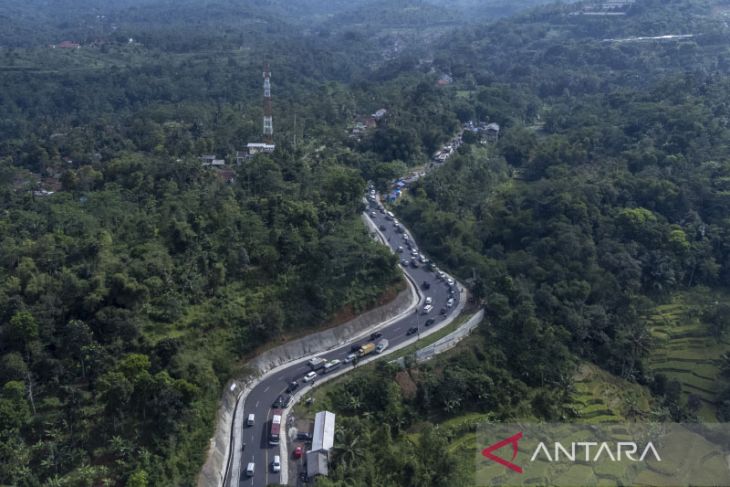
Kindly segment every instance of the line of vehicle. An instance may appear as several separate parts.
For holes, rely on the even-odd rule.
[[[238,399],[238,409],[257,414],[260,418],[266,417],[266,422],[256,421],[256,425],[243,428],[240,434],[249,438],[254,435],[251,447],[255,449],[251,458],[256,470],[266,469],[265,475],[253,475],[252,485],[263,486],[262,481],[268,483],[286,483],[288,479],[288,463],[287,446],[288,422],[283,420],[284,432],[279,431],[280,470],[278,482],[275,475],[270,473],[269,433],[267,429],[271,419],[271,405],[277,397],[292,380],[300,379],[310,369],[303,363],[313,356],[321,356],[329,361],[345,358],[351,351],[348,345],[363,341],[368,333],[378,330],[392,341],[392,346],[379,355],[368,355],[359,363],[366,363],[410,345],[422,337],[438,331],[458,316],[463,308],[466,296],[463,286],[453,283],[444,287],[449,276],[439,276],[415,262],[403,270],[415,298],[407,311],[394,318],[378,324],[324,351],[276,367],[244,388]],[[391,250],[395,251],[398,243],[412,238],[405,228],[394,227],[392,221],[384,216],[385,210],[381,209],[381,215],[365,216]],[[441,315],[434,317],[439,322],[432,327],[426,324],[422,331],[421,313],[412,314],[414,310],[426,312],[416,307],[424,301],[415,281],[437,285],[430,293],[434,300],[444,305]],[[318,385],[348,372],[351,368],[341,367],[337,370],[318,376],[315,385],[293,391],[293,400],[295,401]],[[231,452],[241,460],[233,461],[230,486],[248,485],[248,479],[239,475],[244,461],[235,447],[231,445]],[[447,293],[444,289],[453,289],[455,285],[459,290],[455,309],[446,309],[445,302],[453,292]],[[258,404],[254,409],[246,408],[245,401],[248,396]],[[288,401],[282,416],[286,418],[293,402]],[[387,231],[385,236],[376,223],[376,217]],[[417,331],[418,335],[403,332],[410,327]],[[243,419],[235,422],[240,428]],[[277,392],[277,384],[281,384],[281,390]],[[408,235],[408,239],[403,240],[403,235]],[[413,239],[413,248],[418,247]]]

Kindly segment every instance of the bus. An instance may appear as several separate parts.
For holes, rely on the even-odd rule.
[[[272,412],[271,427],[270,432],[269,443],[272,445],[278,445],[280,441],[280,434],[282,421],[283,411],[280,409],[273,409]]]

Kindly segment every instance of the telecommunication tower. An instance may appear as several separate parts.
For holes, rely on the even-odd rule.
[[[267,62],[264,67],[263,78],[264,76],[264,105],[263,128],[264,142],[268,144],[273,144],[273,117],[272,110],[271,87],[271,74],[269,65]]]

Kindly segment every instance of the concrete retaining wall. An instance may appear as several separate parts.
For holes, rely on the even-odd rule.
[[[482,321],[484,317],[484,310],[479,310],[476,314],[454,331],[428,346],[418,350],[416,353],[416,360],[419,363],[429,360],[434,356],[449,350],[457,345],[461,341],[472,333]]]
[[[237,402],[245,396],[259,377],[277,367],[313,354],[320,353],[350,341],[355,336],[365,333],[370,333],[377,325],[386,323],[392,318],[410,310],[418,302],[418,297],[412,285],[398,295],[394,300],[380,307],[367,312],[340,326],[298,339],[264,352],[247,364],[251,375],[233,380],[228,384],[222,397],[214,436],[211,440],[207,460],[198,478],[197,487],[219,487],[223,485],[223,473],[226,469],[224,465],[229,458],[232,431],[241,430],[233,426]],[[236,425],[243,419],[235,417]]]

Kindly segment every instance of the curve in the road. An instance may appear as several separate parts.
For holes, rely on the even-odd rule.
[[[282,423],[282,441],[278,447],[269,444],[269,432],[273,403],[294,380],[302,384],[302,379],[310,370],[306,362],[310,357],[305,358],[278,368],[262,377],[247,393],[243,405],[243,414],[237,415],[233,428],[241,428],[243,448],[233,452],[227,487],[249,486],[262,487],[271,484],[286,483],[288,477],[286,467],[288,460],[285,446],[287,425],[286,414]],[[408,265],[400,264],[409,280],[419,288],[423,294],[416,313],[412,312],[390,323],[377,326],[382,337],[389,340],[388,354],[414,342],[424,334],[434,332],[446,325],[459,314],[465,300],[465,291],[446,274],[441,277],[421,263],[414,267],[409,263],[413,260],[419,261],[420,253],[412,236],[403,227],[398,231],[393,218],[375,200],[368,209],[368,215],[385,241],[402,260],[409,260]],[[360,335],[342,346],[315,355],[330,361],[336,359],[343,361],[351,353],[353,344],[361,345],[368,340]],[[281,455],[282,472],[272,472],[271,463],[274,455]],[[426,296],[432,300],[432,311],[427,313],[422,312]],[[255,465],[254,475],[246,475],[246,466],[250,461]],[[353,368],[345,363],[334,376],[346,373]],[[254,425],[245,426],[245,420],[249,414],[254,414]],[[311,386],[304,384],[297,391],[301,397],[303,389],[311,390]],[[363,363],[382,357],[384,353],[359,362]],[[417,333],[407,334],[412,327],[417,329]],[[453,298],[453,305],[447,306],[448,298]],[[430,326],[425,325],[428,319],[434,320]],[[316,382],[322,383],[326,375]],[[416,251],[410,250],[407,241]]]

